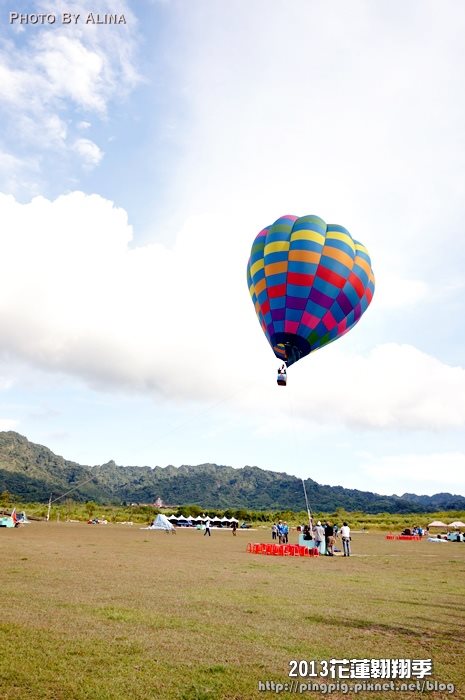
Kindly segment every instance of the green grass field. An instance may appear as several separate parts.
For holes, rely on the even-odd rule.
[[[387,542],[382,534],[353,534],[353,557],[285,558],[246,554],[247,541],[270,541],[269,529],[237,533],[214,531],[210,539],[197,530],[179,530],[175,536],[123,525],[91,526],[80,523],[36,523],[13,530],[0,529],[0,547],[2,555],[0,636],[0,700],[242,700],[275,696],[275,692],[258,692],[258,681],[289,682],[290,660],[371,659],[433,659],[433,680],[455,684],[455,698],[465,698],[465,543]],[[359,692],[354,698],[451,698],[448,692]],[[306,692],[301,697],[322,698],[322,693]],[[348,696],[337,690],[330,697],[334,700]],[[279,697],[291,697],[291,693],[282,692]]]

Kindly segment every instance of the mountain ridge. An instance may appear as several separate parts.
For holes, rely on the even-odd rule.
[[[166,503],[178,505],[197,504],[207,508],[245,508],[255,510],[305,510],[301,479],[282,472],[271,471],[248,465],[238,469],[225,465],[210,464],[157,467],[141,466],[120,466],[113,459],[101,465],[82,465],[57,455],[45,446],[30,442],[27,438],[13,431],[2,431],[0,435],[0,491],[7,490],[23,500],[46,501],[52,492],[56,497],[72,489],[75,500],[92,500],[102,503],[141,502],[152,503],[158,496]],[[411,494],[385,496],[371,492],[320,484],[309,478],[305,483],[312,510],[331,512],[341,507],[349,511],[360,510],[369,513],[389,512],[394,513],[465,509],[465,500],[463,496],[446,493],[430,496]]]

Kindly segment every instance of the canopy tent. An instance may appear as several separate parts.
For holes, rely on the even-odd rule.
[[[451,523],[450,523],[449,527],[458,528],[465,528],[465,523],[464,523],[460,521],[455,521]]]
[[[152,529],[168,531],[174,531],[175,529],[173,525],[164,514],[158,514],[154,521],[149,527],[143,529]]]
[[[16,522],[20,524],[30,524],[31,522],[28,518],[26,513],[27,512],[23,511],[21,512],[16,514]]]
[[[228,523],[239,522],[235,517],[229,518],[225,516],[221,518],[218,516],[210,517],[205,515],[201,516],[199,515],[195,517],[191,516],[186,516],[182,515],[178,516],[172,514],[166,517],[170,521],[181,521],[201,522],[205,522],[208,518],[211,522],[215,521]]]
[[[236,517],[228,518],[225,516],[221,517],[217,516],[211,517],[203,515],[204,516],[199,515],[195,517],[182,515],[178,516],[172,514],[166,517],[169,523],[183,525],[204,524],[208,519],[213,527],[218,526],[232,525],[234,523],[238,524],[239,522]]]
[[[448,526],[444,523],[440,521],[434,521],[429,524],[428,523],[428,527],[440,527],[447,528]]]

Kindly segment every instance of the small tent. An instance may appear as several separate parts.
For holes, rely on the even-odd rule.
[[[28,518],[26,513],[27,512],[23,511],[17,514],[16,515],[16,522],[21,525],[24,524],[30,524],[31,522]]]
[[[174,531],[175,529],[173,525],[164,514],[158,514],[153,522],[148,529],[154,529],[168,531]]]

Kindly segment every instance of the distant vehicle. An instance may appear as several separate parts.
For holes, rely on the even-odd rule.
[[[5,517],[0,517],[0,527],[3,527],[12,528],[17,526],[14,521],[10,516],[3,516]]]
[[[240,525],[240,529],[250,529],[251,527],[248,523],[244,522]]]
[[[97,525],[103,524],[107,526],[108,522],[106,519],[93,518],[94,519],[89,519],[86,524]]]
[[[447,535],[447,539],[448,541],[457,542],[465,541],[465,539],[464,535],[457,531],[458,532],[449,532]]]

